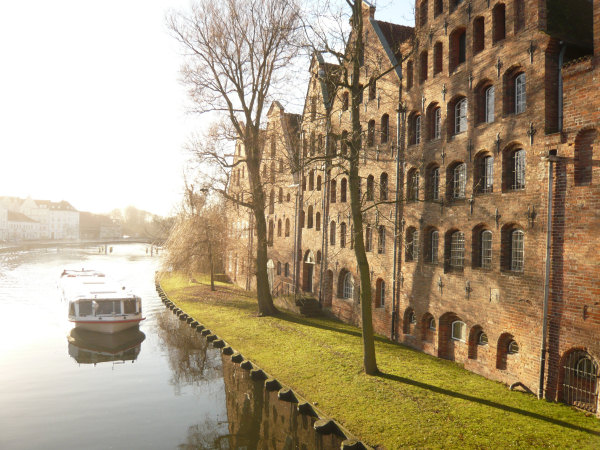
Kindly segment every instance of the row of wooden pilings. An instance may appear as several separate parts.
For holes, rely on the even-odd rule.
[[[316,419],[313,426],[316,432],[324,435],[334,434],[343,439],[341,450],[371,450],[373,449],[355,438],[336,421],[325,416],[310,403],[298,395],[290,387],[285,387],[275,378],[270,376],[255,364],[245,358],[210,330],[175,305],[166,295],[157,277],[155,281],[156,289],[164,305],[180,318],[178,319],[187,323],[216,348],[221,350],[222,354],[230,356],[233,363],[239,364],[242,369],[250,371],[251,378],[258,381],[264,381],[264,386],[267,391],[278,391],[278,400],[297,404],[297,410],[300,414],[307,415]]]

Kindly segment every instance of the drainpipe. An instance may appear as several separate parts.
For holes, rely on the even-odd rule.
[[[558,131],[562,133],[563,127],[563,118],[564,114],[563,109],[563,84],[562,67],[567,46],[562,40],[559,44],[561,48],[559,55],[558,64]]]
[[[404,113],[403,106],[399,101],[397,112],[396,135],[396,177],[395,200],[394,231],[394,245],[393,268],[392,301],[392,310],[391,331],[390,336],[393,341],[395,337],[395,333],[397,312],[397,303],[396,299],[397,295],[397,280],[398,258],[397,252],[398,246],[399,201],[400,189],[400,157],[401,135],[401,118]],[[399,91],[399,100],[401,95],[401,86]]]
[[[330,121],[330,113],[327,109],[326,114],[327,114],[326,119],[327,123],[326,125],[325,150],[324,177],[323,175],[324,183],[321,188],[323,193],[322,200],[322,221],[321,225],[322,233],[322,244],[320,268],[319,289],[319,303],[323,305],[323,276],[325,267],[328,265],[328,228],[325,224],[329,225],[329,188],[328,190],[329,182],[328,172],[329,166],[329,159],[328,152],[330,148]]]
[[[547,334],[549,291],[550,272],[551,266],[550,262],[551,252],[552,221],[553,189],[553,177],[554,163],[558,161],[557,150],[550,150],[547,156],[542,158],[548,162],[548,189],[547,212],[546,254],[544,290],[543,316],[542,319],[542,338],[541,343],[540,366],[539,380],[538,399],[544,398],[544,390],[545,368],[547,350],[546,346]]]

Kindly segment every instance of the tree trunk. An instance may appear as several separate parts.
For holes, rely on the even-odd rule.
[[[351,154],[349,164],[349,180],[352,214],[354,229],[355,244],[354,248],[360,279],[360,292],[362,327],[363,353],[364,370],[367,375],[375,375],[379,373],[376,361],[372,317],[372,296],[369,266],[365,248],[363,229],[362,204],[360,188],[361,182],[359,173],[360,153],[362,146],[362,129],[360,121],[360,108],[361,104],[358,100],[361,96],[363,88],[360,84],[360,62],[363,51],[363,27],[362,2],[354,1],[352,22],[355,39],[354,44],[354,55],[352,59],[351,110],[352,131],[351,142]]]
[[[272,297],[269,285],[267,269],[268,256],[267,249],[267,241],[266,220],[264,210],[260,209],[255,209],[256,226],[257,236],[257,248],[256,271],[257,293],[259,311],[259,315],[263,316],[268,315],[274,315],[277,311],[273,303]]]
[[[209,259],[210,269],[210,273],[211,291],[215,291],[214,278],[214,265],[213,258],[212,247],[209,239],[208,244]]]

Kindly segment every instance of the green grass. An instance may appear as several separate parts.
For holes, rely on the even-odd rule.
[[[256,300],[249,294],[230,285],[221,285],[214,294],[204,285],[189,285],[187,278],[174,275],[161,279],[162,286],[171,300],[226,341],[236,350],[312,402],[327,415],[337,420],[369,445],[391,449],[408,447],[447,448],[456,447],[479,448],[600,448],[600,420],[590,417],[565,405],[538,400],[532,395],[511,391],[503,384],[488,380],[464,369],[458,364],[433,357],[378,337],[376,344],[378,366],[383,375],[374,377],[364,375],[362,368],[362,349],[359,329],[336,321],[320,318],[306,318],[283,312],[277,317],[257,317]]]

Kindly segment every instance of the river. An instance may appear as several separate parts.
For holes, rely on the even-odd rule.
[[[194,448],[221,449],[284,448],[288,449],[339,448],[340,440],[332,436],[320,436],[312,430],[312,419],[296,414],[294,405],[274,399],[245,373],[214,349],[163,306],[154,289],[154,273],[159,267],[159,258],[148,256],[144,244],[115,245],[111,254],[100,254],[97,247],[45,249],[0,254],[0,449],[69,449]],[[73,331],[67,319],[67,305],[60,299],[57,289],[58,277],[64,268],[98,270],[121,281],[142,297],[145,320],[139,328],[115,339]]]

